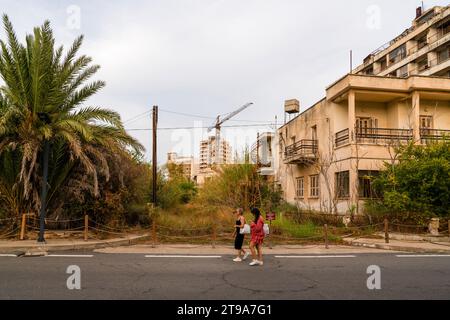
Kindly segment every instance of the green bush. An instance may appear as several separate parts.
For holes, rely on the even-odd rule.
[[[370,214],[380,214],[404,220],[408,219],[425,220],[433,216],[450,216],[450,141],[446,141],[425,146],[411,144],[401,147],[397,151],[399,160],[395,163],[385,163],[385,170],[374,181],[374,187],[377,193],[381,195],[381,199],[369,202],[366,206],[366,211]]]

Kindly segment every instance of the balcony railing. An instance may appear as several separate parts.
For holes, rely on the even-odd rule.
[[[388,144],[397,143],[402,143],[414,140],[413,139],[413,130],[409,129],[401,129],[379,128],[364,128],[356,127],[356,138],[359,144],[360,143]]]
[[[335,134],[335,146],[338,147],[348,144],[350,142],[349,137],[349,129],[345,129]]]
[[[435,142],[437,141],[450,140],[450,130],[435,129],[421,128],[420,130],[421,142],[424,144]]]
[[[285,163],[295,164],[308,163],[315,160],[317,158],[318,146],[318,140],[301,140],[285,148],[284,159]]]

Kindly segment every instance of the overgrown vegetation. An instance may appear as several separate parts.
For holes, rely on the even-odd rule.
[[[86,101],[104,87],[105,83],[101,81],[86,82],[95,75],[100,66],[90,64],[93,60],[86,55],[77,56],[83,40],[81,35],[65,53],[63,47],[56,47],[52,30],[48,21],[28,35],[24,44],[20,43],[8,18],[5,14],[3,22],[7,40],[0,40],[0,75],[4,83],[0,88],[0,207],[5,216],[17,217],[26,212],[38,212],[46,200],[49,217],[71,217],[91,208],[95,211],[104,209],[112,217],[124,213],[125,207],[133,202],[141,202],[143,195],[137,191],[139,181],[129,176],[125,169],[140,171],[142,164],[137,160],[144,148],[137,141],[126,133],[118,113],[104,108],[83,105]],[[41,194],[42,186],[47,186],[48,192],[46,197]],[[48,177],[43,173],[48,165]]]
[[[422,224],[427,223],[430,217],[450,217],[450,140],[438,143],[434,143],[424,146],[411,144],[397,148],[397,161],[393,163],[386,163],[384,171],[373,182],[376,192],[381,195],[381,199],[370,201],[366,207],[367,214],[389,216],[391,220],[410,221]]]

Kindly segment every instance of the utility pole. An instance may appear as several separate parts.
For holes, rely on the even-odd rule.
[[[158,106],[153,106],[152,119],[153,124],[152,129],[153,129],[152,136],[152,191],[152,202],[154,207],[156,207],[157,203],[157,134],[158,112]]]

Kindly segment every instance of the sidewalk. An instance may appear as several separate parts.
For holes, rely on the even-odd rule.
[[[49,239],[46,244],[40,244],[35,241],[37,240],[0,240],[0,253],[8,253],[18,251],[22,251],[26,252],[31,251],[63,251],[72,250],[95,249],[108,247],[127,246],[134,244],[136,241],[148,238],[148,233],[143,235],[130,235],[126,237],[104,240],[91,240],[85,241],[81,239],[72,240],[64,239]]]
[[[34,240],[16,241],[18,240],[0,240],[0,253],[25,252],[65,251],[70,250],[93,250],[104,253],[132,253],[155,254],[215,254],[232,255],[236,253],[231,245],[218,245],[214,248],[210,245],[168,244],[158,244],[154,247],[149,244],[136,244],[140,240],[144,240],[149,238],[149,234],[144,234],[106,240],[91,240],[85,241],[81,239],[77,240],[53,239],[48,240],[46,244],[39,244]],[[271,249],[266,245],[264,248],[264,254],[335,254],[358,253],[386,253],[386,251],[397,251],[421,253],[439,253],[450,254],[450,243],[444,242],[411,241],[391,239],[389,244],[385,243],[384,239],[354,238],[344,238],[343,240],[348,245],[330,245],[328,250],[323,244],[301,245],[279,245],[275,246]]]
[[[432,242],[421,240],[423,241],[414,241],[402,240],[390,239],[389,243],[385,243],[384,239],[355,238],[354,238],[344,238],[343,240],[347,243],[352,246],[377,249],[409,252],[420,253],[439,253],[450,254],[450,242]]]
[[[236,252],[232,246],[218,245],[214,248],[210,245],[197,245],[175,244],[161,244],[154,247],[151,245],[136,245],[125,247],[106,248],[94,250],[95,252],[111,254],[117,253],[126,254],[158,254],[163,255],[167,254],[180,255],[235,255]],[[360,247],[360,248],[342,245],[330,245],[328,250],[324,245],[277,245],[272,248],[264,247],[263,251],[265,255],[291,255],[314,254],[345,254],[368,253],[384,253],[387,251],[377,249]],[[245,249],[249,251],[248,248],[243,248]]]

